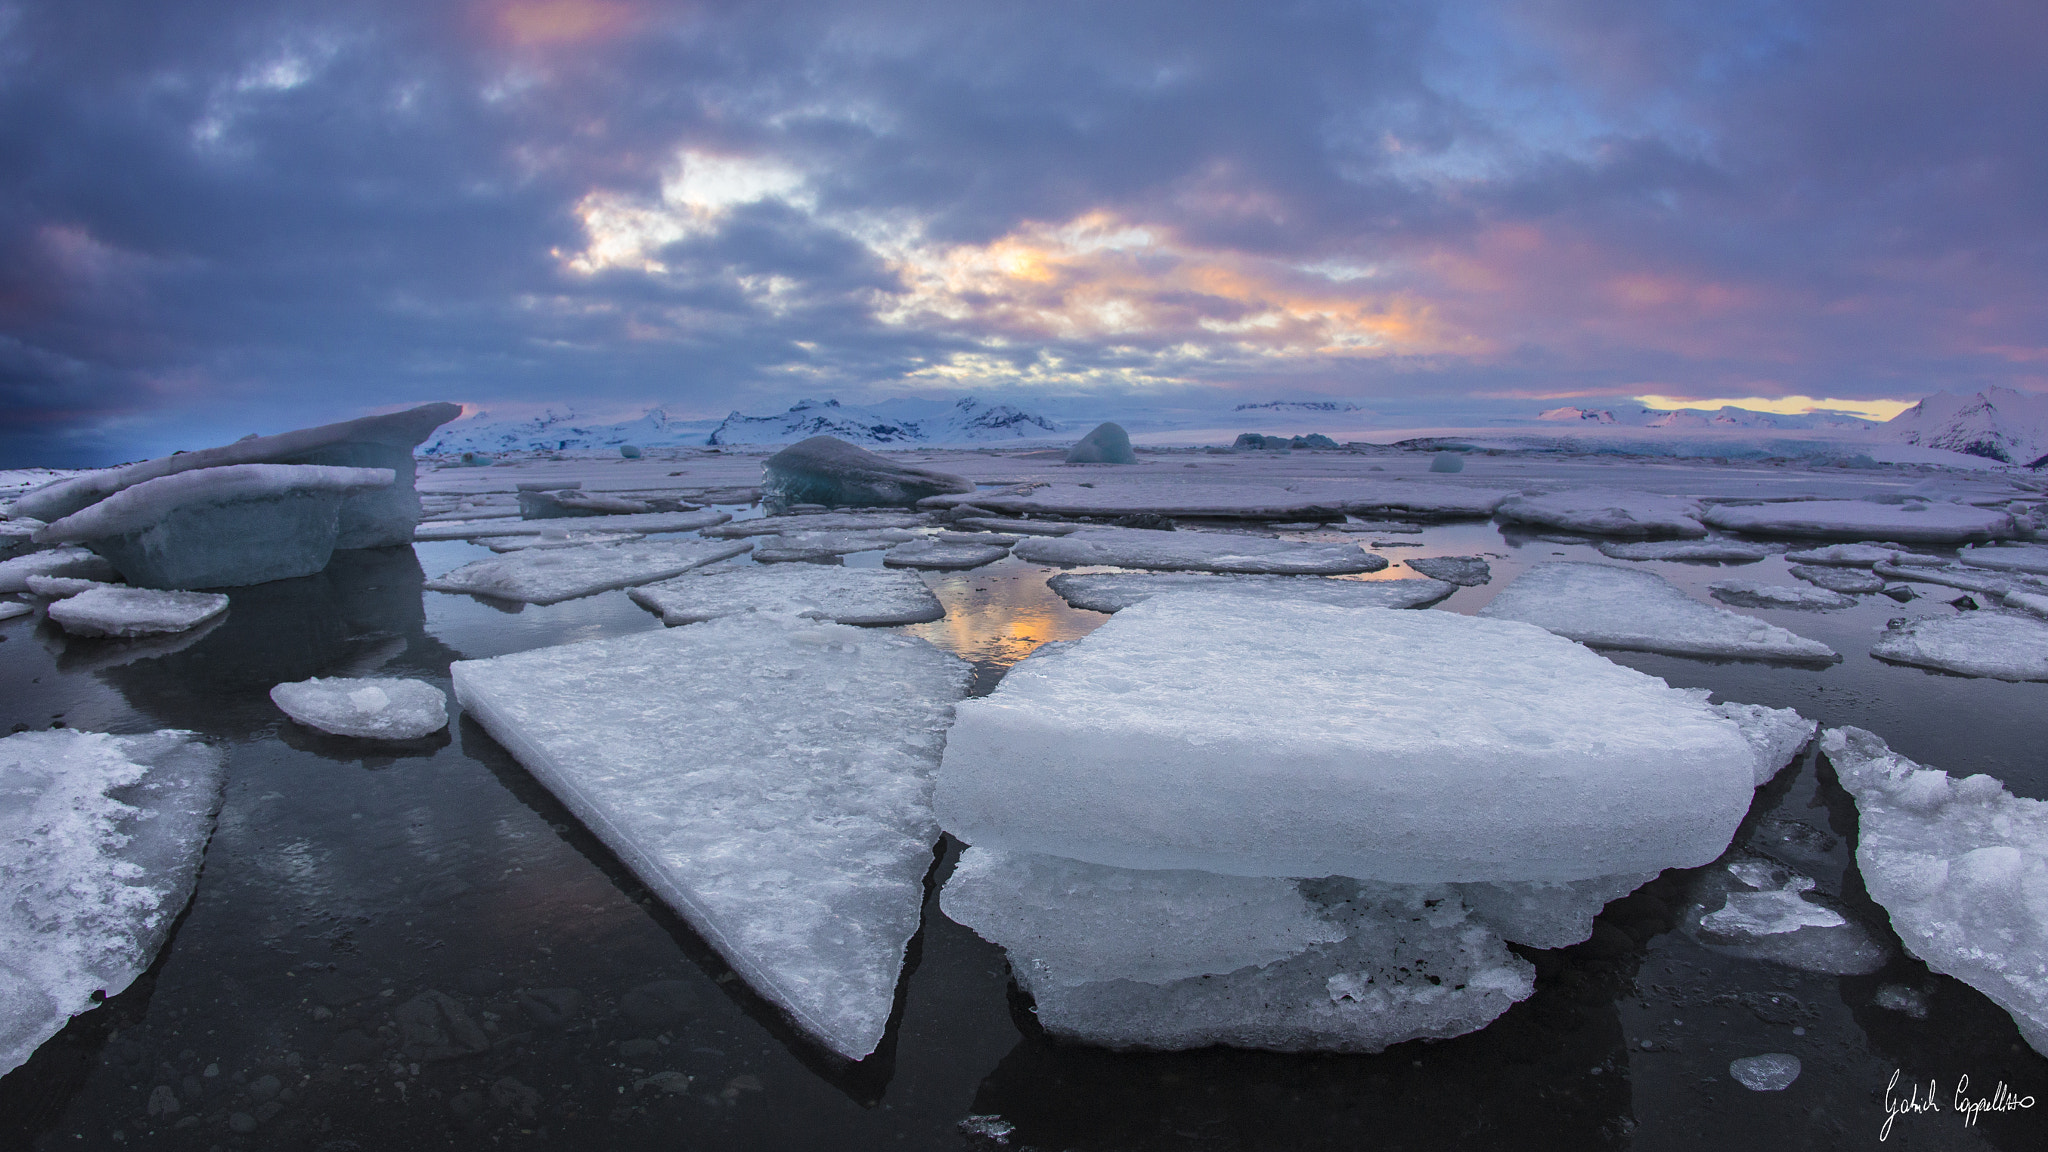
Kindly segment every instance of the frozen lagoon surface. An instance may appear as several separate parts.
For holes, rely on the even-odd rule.
[[[2007,1013],[1983,993],[1912,958],[1855,867],[1855,804],[1809,751],[1760,788],[1725,860],[1763,856],[1817,884],[1800,898],[1835,910],[1889,949],[1878,972],[1835,976],[1707,948],[1686,931],[1706,869],[1667,872],[1598,911],[1585,943],[1505,952],[1533,970],[1533,991],[1476,1033],[1364,1055],[1292,1055],[1232,1049],[1122,1055],[1050,1037],[1012,984],[1003,951],[944,914],[940,892],[961,850],[944,842],[881,1047],[850,1065],[806,1038],[468,715],[420,743],[382,746],[298,727],[267,699],[272,685],[316,677],[408,677],[447,687],[451,662],[659,630],[623,589],[542,606],[427,592],[421,582],[492,554],[460,540],[342,554],[319,576],[231,590],[231,611],[185,635],[130,640],[69,638],[35,612],[0,625],[0,722],[136,734],[169,727],[203,730],[230,754],[227,800],[191,905],[156,965],[103,1008],[83,1014],[0,1087],[1,1142],[42,1148],[511,1147],[1266,1149],[1389,1147],[1714,1148],[1875,1143],[1887,1080],[2010,1089],[2039,1096],[2048,1074]],[[906,462],[970,477],[987,493],[1033,489],[1140,505],[1167,491],[1196,499],[1242,485],[1287,495],[1343,490],[1371,508],[1420,491],[1483,500],[1523,488],[1633,488],[1689,499],[1859,499],[1936,485],[1968,500],[2040,504],[2032,477],[1985,474],[1469,454],[1459,475],[1428,474],[1429,453],[1152,453],[1132,467],[1065,465],[996,452],[907,452]],[[2048,797],[2039,755],[2045,685],[1963,677],[1871,658],[1889,619],[1959,619],[1950,593],[1924,584],[1909,604],[1869,594],[1839,612],[1738,611],[1829,645],[1840,664],[1794,665],[1603,650],[1603,656],[1681,687],[1880,733],[1895,751],[1954,775],[1991,774],[2018,797]],[[746,523],[765,452],[650,452],[646,458],[518,458],[506,467],[421,469],[429,508],[516,516],[515,484],[680,496]],[[916,573],[947,611],[941,620],[899,627],[971,662],[975,696],[996,690],[1007,668],[1047,642],[1081,638],[1113,617],[1068,606],[1045,582],[1063,570],[1011,558],[972,571]],[[1722,578],[1793,583],[1780,548],[1825,543],[1778,537],[1770,556],[1736,570],[1675,560],[1607,561],[1596,544],[1546,541],[1530,526],[1429,518],[1394,557],[1484,556],[1494,577],[1422,611],[1474,614],[1536,563],[1585,560],[1653,571],[1704,608]],[[2048,1143],[2041,1106],[1961,1123],[1954,1113],[1900,1117],[1886,1146],[2036,1149]],[[1731,1076],[1731,1062],[1766,1054],[1796,1055],[1803,1071],[1785,1091],[1752,1092]],[[1306,990],[1304,951],[1271,972]],[[1183,529],[1258,531],[1252,522],[1182,520]],[[1374,541],[1330,526],[1285,539]],[[1401,565],[1342,582],[1416,581]],[[881,569],[879,550],[847,556],[840,570]],[[162,1086],[179,1111],[149,1111]],[[1555,888],[1510,894],[1561,903]]]

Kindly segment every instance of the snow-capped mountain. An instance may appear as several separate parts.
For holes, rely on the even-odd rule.
[[[1560,407],[1539,412],[1536,418],[1543,421],[1566,422],[1588,422],[1602,424],[1615,424],[1616,419],[1613,413],[1607,410],[1587,410],[1574,407]]]
[[[1237,404],[1232,411],[1237,413],[1262,412],[1286,414],[1309,413],[1342,413],[1363,411],[1358,405],[1346,402],[1328,401],[1272,401],[1266,402]]]
[[[489,411],[479,411],[442,427],[418,450],[423,455],[454,454],[464,452],[495,453],[513,451],[614,449],[626,444],[648,447],[700,445],[716,421],[672,419],[661,406],[651,409],[635,420],[601,424],[578,414],[573,408],[550,408],[537,417],[520,420],[494,419]]]
[[[933,401],[890,401],[863,407],[842,406],[835,400],[803,400],[784,412],[768,416],[747,416],[735,411],[709,433],[705,443],[712,445],[788,444],[816,435],[829,435],[858,444],[954,444],[1058,437],[1064,429],[1059,423],[1008,405],[988,405],[970,396],[949,405]]]
[[[1690,429],[1723,429],[1850,430],[1875,428],[1879,424],[1846,413],[1824,410],[1795,415],[1763,412],[1729,406],[1717,410],[1695,409],[1662,410],[1645,408],[1622,411],[1560,407],[1539,412],[1534,419],[1552,423],[1591,424],[1649,428]]]
[[[1994,386],[1968,397],[1938,391],[1884,425],[1889,437],[1904,443],[1964,453],[1998,461],[2039,467],[2048,460],[2048,396],[2034,395]]]

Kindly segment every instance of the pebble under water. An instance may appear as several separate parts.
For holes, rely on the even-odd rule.
[[[48,1149],[774,1148],[778,1149],[1865,1148],[2001,1148],[2048,1148],[2048,1062],[2025,1045],[2008,1016],[1978,993],[1904,955],[1854,868],[1855,807],[1812,750],[1761,790],[1729,854],[1798,869],[1884,949],[1882,968],[1859,976],[1818,975],[1709,947],[1686,925],[1709,869],[1669,873],[1608,906],[1588,942],[1552,952],[1518,949],[1537,966],[1538,992],[1480,1033],[1357,1057],[1233,1051],[1122,1055],[1048,1040],[1011,984],[1002,951],[944,917],[935,898],[959,846],[941,843],[889,1036],[872,1058],[850,1065],[801,1038],[472,720],[416,742],[375,744],[324,735],[288,721],[266,696],[273,684],[319,676],[416,676],[447,688],[450,661],[662,627],[620,590],[547,607],[517,607],[422,590],[423,579],[490,553],[456,541],[340,554],[324,574],[230,591],[232,610],[204,633],[151,643],[72,640],[36,616],[0,623],[0,725],[132,733],[170,726],[197,730],[230,750],[229,789],[195,897],[156,964],[133,987],[75,1021],[0,1085],[0,1146]],[[1990,772],[2021,796],[2048,797],[2048,685],[1969,679],[1880,663],[1866,654],[1888,619],[1958,612],[1933,588],[1907,605],[1874,595],[1843,611],[1747,610],[1844,653],[1828,668],[1609,654],[1673,684],[1874,730],[1900,752],[1955,775]],[[974,571],[926,574],[948,617],[904,628],[974,663],[976,695],[1042,642],[1081,637],[1108,617],[1069,608],[1045,587],[1049,569],[1009,559]],[[1591,546],[1470,523],[1435,526],[1378,551],[1389,557],[1483,555],[1493,576],[1434,609],[1472,613],[1533,562],[1602,559]],[[1644,563],[1708,604],[1708,583],[1731,576],[1792,584],[1781,555],[1747,565]],[[1968,1118],[1955,1101],[1992,1097],[1999,1087],[2043,1104]]]

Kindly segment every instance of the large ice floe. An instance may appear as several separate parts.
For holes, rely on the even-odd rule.
[[[122,991],[151,964],[192,891],[220,799],[226,761],[221,753],[176,730],[127,737],[56,729],[0,738],[0,1075],[15,1069],[75,1015]]]
[[[883,562],[886,566],[940,570],[963,570],[979,567],[1003,558],[1019,538],[980,533],[943,533],[937,538],[916,540],[896,545],[885,554]]]
[[[751,541],[663,539],[620,544],[523,551],[472,562],[423,584],[426,589],[542,604],[550,604],[603,591],[669,579],[695,568],[747,552],[754,546]]]
[[[1959,558],[1964,565],[1991,570],[2048,575],[2048,545],[2009,543],[1965,548],[1959,551]]]
[[[1351,543],[1314,543],[1226,533],[1113,528],[1096,528],[1057,537],[1034,537],[1020,541],[1011,551],[1017,557],[1034,563],[1068,565],[1102,565],[1167,570],[1308,575],[1335,575],[1377,572],[1387,567],[1388,561]]]
[[[777,535],[755,538],[755,560],[765,564],[826,560],[853,553],[884,550],[918,538],[912,531],[896,529],[882,529],[871,531],[791,531]]]
[[[921,579],[909,572],[804,564],[744,565],[690,573],[671,580],[632,589],[629,596],[671,626],[757,612],[815,618],[851,625],[897,625],[927,622],[943,618],[946,609]]]
[[[1723,530],[1763,535],[1851,540],[1879,539],[1921,544],[1952,544],[2008,538],[2017,533],[2012,516],[2004,510],[1899,497],[1900,503],[1881,503],[1865,500],[1809,500],[1751,504],[1720,504],[1709,507],[1700,518],[1707,524]]]
[[[832,506],[911,506],[923,498],[943,494],[974,492],[975,484],[959,476],[902,464],[830,436],[814,436],[775,453],[764,464],[763,492],[766,500],[782,505],[813,504]]]
[[[1747,580],[1729,580],[1714,582],[1709,589],[1715,599],[1738,607],[1771,608],[1816,611],[1852,607],[1856,602],[1853,597],[1819,587],[1805,587]]]
[[[2048,681],[2048,621],[2016,611],[1975,611],[1952,616],[1919,619],[1892,626],[1872,646],[1869,654],[1880,659],[1964,675],[2014,681]]]
[[[456,695],[462,706],[716,949],[745,981],[824,1046],[851,1060],[867,1056],[883,1038],[908,942],[915,933],[938,830],[928,798],[949,721],[969,679],[969,666],[918,638],[758,614],[452,665]]]
[[[1049,587],[1072,607],[1112,614],[1161,593],[1197,589],[1236,591],[1248,595],[1296,598],[1343,607],[1423,608],[1438,603],[1457,590],[1452,583],[1431,579],[1363,581],[1307,576],[1173,572],[1144,572],[1136,573],[1058,573],[1048,580]]]
[[[1613,536],[1662,536],[1705,537],[1708,532],[1699,519],[1700,507],[1695,500],[1638,491],[1603,489],[1577,489],[1547,494],[1511,496],[1501,502],[1494,514],[1503,521],[1538,525],[1573,532]]]
[[[425,737],[448,726],[446,695],[437,687],[419,680],[398,678],[315,678],[304,681],[277,684],[268,693],[273,702],[296,722],[335,735],[369,739],[410,740]]]
[[[66,597],[50,605],[47,616],[70,634],[87,637],[130,637],[187,631],[228,611],[230,597],[220,594],[97,585]]]
[[[560,520],[536,521],[503,517],[420,523],[413,535],[414,541],[427,541],[529,536],[538,542],[576,532],[665,533],[709,529],[732,520],[732,514],[714,509],[695,511],[658,512],[604,516],[599,518],[579,518],[566,523]]]
[[[1867,892],[1885,910],[1905,948],[1932,969],[1970,984],[2010,1013],[2030,1046],[2048,1056],[2048,802],[2013,796],[1997,778],[1979,774],[1958,780],[1897,754],[1872,732],[1847,727],[1825,731],[1821,748],[1857,806],[1859,831],[1856,857]]]
[[[1773,550],[1765,545],[1726,540],[1669,540],[1626,542],[1603,541],[1597,547],[1602,554],[1610,558],[1637,561],[1667,561],[1733,563],[1748,563],[1764,560]]]
[[[1594,563],[1552,562],[1534,566],[1506,587],[1479,613],[1482,617],[1530,623],[1593,646],[1691,656],[1814,662],[1838,660],[1839,656],[1828,646],[1750,617],[1696,602],[1654,572]]]

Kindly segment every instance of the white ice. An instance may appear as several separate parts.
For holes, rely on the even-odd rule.
[[[1162,592],[1198,589],[1234,591],[1253,596],[1284,596],[1344,607],[1424,608],[1439,602],[1457,590],[1455,585],[1432,579],[1364,581],[1307,576],[1173,572],[1145,572],[1137,573],[1063,573],[1052,576],[1047,584],[1072,607],[1112,614]]]
[[[424,583],[425,588],[444,592],[473,594],[538,604],[550,604],[599,592],[673,578],[693,568],[747,552],[752,542],[685,539],[648,540],[622,544],[524,551],[472,562]]]
[[[26,578],[27,590],[31,595],[48,600],[63,599],[96,588],[120,587],[121,585],[106,581],[92,580],[78,577],[33,575]]]
[[[856,1060],[874,1051],[892,1010],[906,944],[916,931],[937,828],[928,800],[947,727],[970,676],[968,665],[911,636],[757,615],[453,664],[456,699],[714,948],[752,987],[834,1052]]]
[[[755,538],[754,558],[763,564],[821,560],[858,552],[883,550],[919,537],[916,533],[902,529],[880,529],[867,531],[792,531],[777,535]]]
[[[1709,506],[1701,518],[1707,524],[1720,529],[1761,535],[1853,540],[1885,539],[1918,544],[1955,544],[2012,537],[2016,531],[2012,516],[2006,511],[1953,503],[1906,500],[1901,503],[1879,503],[1863,500],[1799,500],[1757,504],[1720,504]]]
[[[1874,734],[1853,727],[1825,731],[1821,744],[1844,788],[1856,799],[1859,825],[1856,859],[1870,896],[1884,908],[1905,947],[1932,969],[1970,984],[2009,1012],[2034,1050],[2048,1055],[2048,802],[2013,796],[1997,778],[1979,774],[1958,780],[1894,753]]]
[[[0,600],[0,621],[2,621],[29,614],[33,611],[32,606],[16,601],[8,601]]]
[[[436,686],[412,678],[314,678],[309,680],[275,685],[268,694],[274,703],[296,722],[334,735],[373,739],[410,740],[425,737],[448,726],[446,694]]]
[[[1479,612],[1482,617],[1525,622],[1594,646],[1702,657],[1725,657],[1813,662],[1837,660],[1837,654],[1827,646],[1756,619],[1696,602],[1654,572],[1593,563],[1549,562],[1529,568]]]
[[[883,564],[892,567],[950,570],[961,570],[975,568],[1001,559],[1009,554],[1009,545],[1017,539],[983,535],[976,541],[971,534],[946,534],[955,538],[915,540],[896,545],[884,555]]]
[[[1227,533],[1109,528],[1093,528],[1058,537],[1034,537],[1019,542],[1011,551],[1017,558],[1035,563],[1069,565],[1110,565],[1147,569],[1306,575],[1332,575],[1376,572],[1388,566],[1386,560],[1351,543],[1313,543]]]
[[[72,635],[91,637],[129,637],[187,631],[228,611],[229,597],[222,594],[110,586],[99,586],[50,604],[47,615]]]
[[[673,626],[723,617],[758,612],[811,617],[852,625],[897,625],[934,621],[946,615],[943,606],[921,579],[909,572],[805,564],[743,565],[687,574],[674,579],[630,590],[631,599]]]
[[[1148,469],[1132,469],[1131,474],[1116,472],[1114,482],[1062,480],[1009,492],[977,492],[969,495],[937,497],[920,502],[922,507],[949,507],[963,503],[1006,514],[1042,517],[1113,516],[1148,513],[1177,517],[1209,517],[1283,521],[1339,519],[1345,514],[1430,520],[1487,517],[1511,492],[1505,488],[1407,479],[1367,480],[1306,479],[1295,483],[1192,472],[1165,476]]]
[[[550,549],[597,544],[612,544],[633,542],[644,538],[644,533],[600,530],[590,530],[528,536],[486,537],[479,541],[494,552],[503,553],[539,549]]]
[[[1694,882],[1695,903],[1684,914],[1688,930],[1706,949],[1747,959],[1768,961],[1801,970],[1834,975],[1865,975],[1881,969],[1890,958],[1890,949],[1838,910],[1807,898],[1817,882],[1775,862],[1744,855],[1704,871]]]
[[[111,564],[88,549],[73,546],[54,548],[0,561],[0,593],[22,593],[31,590],[27,580],[33,576],[65,577],[110,582],[121,578]]]
[[[1739,607],[1805,610],[1827,610],[1851,607],[1857,602],[1853,597],[1819,587],[1807,587],[1746,580],[1726,580],[1710,584],[1710,591],[1715,599]]]
[[[1789,570],[1793,576],[1823,589],[1840,593],[1867,593],[1881,591],[1885,586],[1884,579],[1870,572],[1851,567],[1816,565],[1794,565]]]
[[[175,730],[123,737],[63,729],[15,734],[0,740],[0,1075],[15,1069],[76,1014],[92,1009],[96,993],[115,996],[148,968],[190,896],[220,799],[226,761],[221,753]]]
[[[1705,537],[1708,532],[1699,520],[1700,508],[1698,501],[1642,491],[1595,488],[1569,490],[1547,494],[1510,496],[1499,504],[1494,515],[1504,521],[1537,525],[1573,532],[1613,536],[1664,536]]]
[[[512,518],[497,518],[421,523],[414,532],[413,539],[417,541],[480,539],[489,537],[545,535],[552,530],[599,532],[670,533],[712,528],[732,520],[732,514],[712,509],[690,512],[661,512],[582,518],[573,521],[575,529],[568,529],[559,522],[534,521]]]
[[[2006,543],[1995,545],[1968,547],[1959,551],[1959,558],[1964,565],[1985,569],[2048,575],[2048,545]]]
[[[2035,616],[2012,611],[1984,610],[1916,620],[1888,629],[1870,649],[1872,657],[1965,675],[2013,681],[2048,681],[2048,622]]]
[[[1786,555],[1787,561],[1798,564],[1869,568],[1880,562],[1894,562],[1902,550],[1898,545],[1865,542],[1838,544],[1790,551]]]
[[[1639,561],[1653,560],[1733,563],[1748,563],[1762,560],[1771,555],[1772,549],[1765,545],[1725,540],[1668,540],[1628,542],[1603,541],[1597,546],[1599,551],[1608,558]]]

